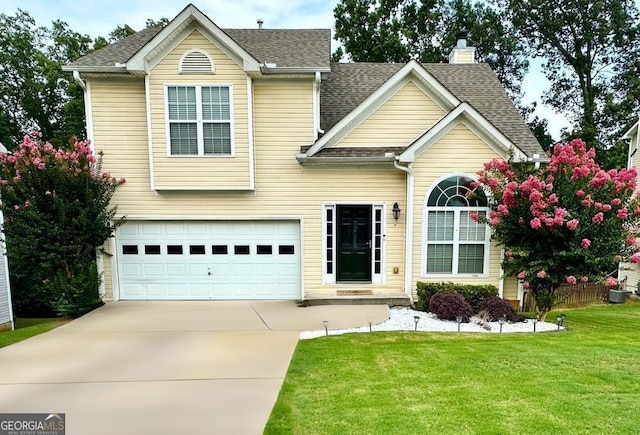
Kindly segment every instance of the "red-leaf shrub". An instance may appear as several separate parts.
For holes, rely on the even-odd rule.
[[[516,310],[506,301],[500,298],[491,298],[483,303],[480,307],[480,313],[486,314],[486,317],[488,321],[494,322],[503,317],[509,322],[518,322],[523,321],[523,317],[517,314]]]
[[[462,317],[464,323],[468,323],[472,314],[472,310],[469,304],[461,295],[456,292],[451,292],[447,293],[437,293],[432,296],[429,302],[429,311],[435,314],[440,320],[451,320],[455,321],[458,316]]]

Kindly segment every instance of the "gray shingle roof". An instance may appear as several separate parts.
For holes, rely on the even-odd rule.
[[[260,63],[274,63],[279,67],[312,68],[329,68],[330,62],[330,49],[331,33],[330,29],[221,29]],[[117,63],[125,63],[151,40],[162,28],[158,27],[145,29],[115,43],[87,55],[68,65],[66,69],[73,69],[79,67],[112,67]]]
[[[312,157],[384,157],[387,153],[391,153],[394,155],[399,155],[407,149],[407,147],[385,147],[374,146],[370,147],[353,147],[331,148],[323,148]],[[301,146],[300,152],[305,153],[311,146]]]
[[[425,69],[461,101],[469,103],[524,152],[530,155],[544,152],[508,96],[496,76],[487,64],[446,64],[424,64]],[[332,72],[323,79],[321,93],[321,126],[326,132],[336,124],[377,89],[405,65],[402,64],[358,63],[337,64],[331,64]]]

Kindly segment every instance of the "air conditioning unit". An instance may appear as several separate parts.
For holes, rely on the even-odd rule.
[[[626,300],[629,292],[622,290],[612,290],[614,289],[610,290],[610,297],[609,299],[610,303],[624,303]]]

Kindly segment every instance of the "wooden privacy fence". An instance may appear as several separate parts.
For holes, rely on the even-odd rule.
[[[609,300],[609,292],[610,288],[603,284],[595,283],[579,283],[574,285],[563,285],[557,288],[556,293],[556,303],[553,309],[563,309],[574,308],[599,303],[607,303]],[[525,308],[528,311],[533,311],[535,302],[532,294],[527,294]]]

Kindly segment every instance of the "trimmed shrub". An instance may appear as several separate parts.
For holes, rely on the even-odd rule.
[[[481,317],[493,322],[498,321],[499,318],[504,317],[509,322],[520,322],[524,320],[523,316],[518,315],[514,308],[506,301],[500,298],[491,298],[483,303],[480,308],[480,312],[484,315]]]
[[[451,320],[455,321],[458,316],[462,316],[464,323],[468,323],[472,313],[470,305],[459,293],[453,292],[441,292],[433,295],[429,302],[429,311],[435,314],[440,320]]]
[[[418,298],[415,306],[417,310],[424,311],[430,311],[429,304],[431,297],[437,293],[446,292],[456,292],[462,296],[468,302],[472,309],[472,312],[478,312],[481,304],[490,299],[498,296],[498,289],[492,285],[468,285],[452,283],[452,282],[431,283],[417,282],[417,294]]]

